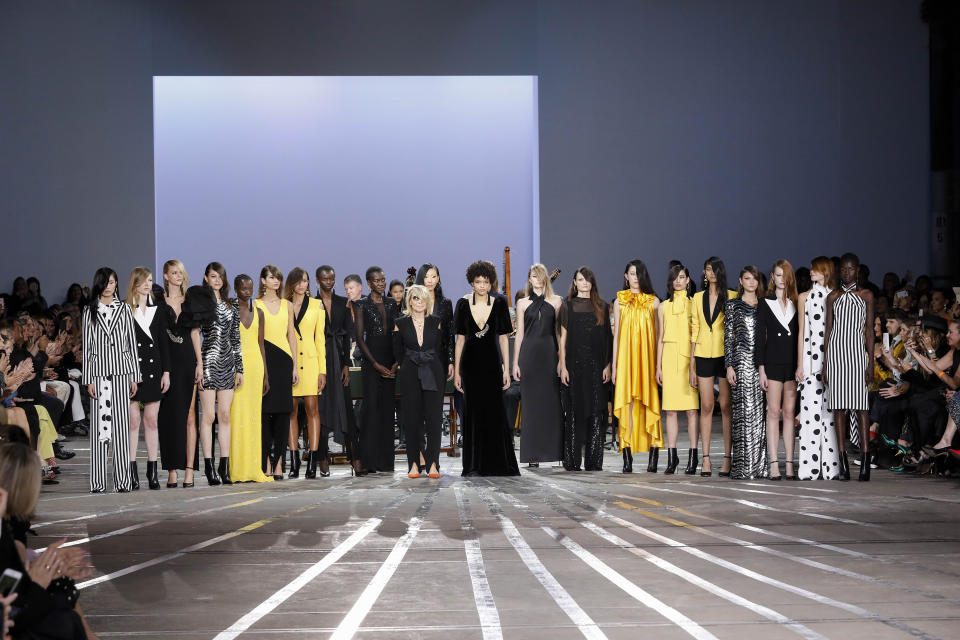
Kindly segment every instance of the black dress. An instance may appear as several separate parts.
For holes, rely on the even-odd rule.
[[[559,322],[566,330],[566,365],[569,376],[569,385],[564,387],[562,393],[565,415],[563,443],[563,463],[566,470],[580,470],[582,458],[585,470],[602,470],[604,438],[608,403],[607,385],[603,381],[603,370],[612,363],[612,335],[608,305],[604,303],[602,323],[598,325],[592,302],[587,298],[575,298],[564,303],[560,310]]]
[[[190,287],[182,304],[179,318],[171,307],[164,302],[162,289],[154,291],[158,304],[166,315],[170,352],[170,386],[161,403],[158,418],[158,427],[162,469],[169,470],[186,469],[187,421],[195,390],[194,380],[197,362],[191,336],[192,329],[199,328],[202,323],[212,318],[215,311],[215,303],[209,295],[202,291],[202,287]],[[197,450],[195,444],[193,468],[197,469]]]
[[[170,340],[167,331],[168,321],[165,306],[155,305],[153,300],[149,300],[147,310],[153,309],[152,316],[146,331],[139,321],[137,311],[134,309],[135,329],[139,364],[141,375],[141,382],[132,400],[145,403],[161,401],[163,395],[161,391],[161,379],[163,372],[169,372],[171,365]]]
[[[470,299],[458,300],[454,321],[456,334],[465,336],[465,343],[461,354],[460,375],[465,398],[462,424],[463,462],[462,476],[515,476],[520,474],[514,450],[512,430],[508,422],[503,401],[501,360],[499,352],[499,337],[510,333],[512,328],[505,300],[491,296],[492,310],[485,326],[481,329],[474,320],[470,308]]]
[[[389,369],[394,365],[392,335],[399,308],[395,301],[388,296],[382,296],[383,314],[379,305],[366,296],[354,302],[357,344],[363,354],[362,370],[363,390],[363,423],[360,436],[361,459],[364,470],[390,472],[394,470],[395,449],[394,444],[394,402],[395,378],[383,378],[374,367],[375,362]]]
[[[324,306],[326,317],[324,328],[327,384],[319,398],[320,412],[324,434],[320,439],[326,443],[326,433],[332,432],[336,443],[346,445],[351,459],[359,446],[357,440],[358,434],[354,422],[349,386],[343,387],[340,378],[342,367],[350,365],[350,346],[353,329],[350,310],[347,306],[347,298],[333,294],[331,298],[331,305],[328,309],[319,290],[316,297]]]
[[[562,460],[563,425],[560,400],[560,385],[557,373],[558,357],[556,335],[556,313],[554,307],[545,298],[534,294],[528,297],[529,304],[524,312],[524,330],[518,360],[520,370],[521,418],[520,462],[535,463]]]
[[[402,422],[405,432],[408,467],[417,464],[422,450],[427,469],[433,464],[439,466],[439,456],[442,425],[442,410],[444,386],[446,379],[447,364],[444,340],[444,331],[439,316],[428,316],[424,321],[422,346],[418,341],[412,316],[403,316],[397,320],[393,340],[395,358],[400,364],[397,374],[397,388],[402,397]],[[422,446],[426,435],[426,447]]]

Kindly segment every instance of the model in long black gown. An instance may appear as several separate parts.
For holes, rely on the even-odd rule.
[[[490,295],[493,307],[484,328],[479,327],[472,316],[468,299],[458,300],[454,321],[456,334],[464,337],[465,343],[461,354],[460,375],[465,398],[462,425],[462,476],[515,476],[520,474],[514,450],[512,430],[508,422],[503,401],[501,360],[499,350],[499,336],[510,334],[512,327],[505,300]]]
[[[197,361],[191,337],[192,330],[215,316],[215,305],[210,297],[192,287],[188,290],[181,308],[181,312],[178,317],[173,308],[165,303],[162,289],[155,287],[154,296],[160,308],[157,313],[163,312],[167,314],[167,330],[170,341],[170,386],[161,402],[158,417],[158,430],[162,469],[168,471],[181,470],[187,468],[187,422],[195,391],[195,376]],[[193,468],[198,469],[197,443],[194,444]]]
[[[395,456],[394,435],[394,411],[395,379],[382,377],[373,364],[377,363],[389,369],[394,365],[392,335],[399,308],[395,301],[388,296],[381,296],[382,301],[379,305],[368,297],[364,297],[354,303],[356,327],[357,344],[363,354],[362,373],[364,401],[360,445],[362,467],[367,471],[393,472]]]
[[[563,445],[563,465],[566,470],[580,470],[582,460],[584,469],[589,471],[602,470],[604,436],[606,425],[608,396],[607,386],[603,381],[603,371],[612,361],[612,333],[609,318],[609,307],[604,302],[603,321],[598,325],[592,302],[589,298],[576,298],[564,302],[559,315],[559,322],[566,330],[566,364],[569,377],[569,385],[564,387],[562,392],[565,414]]]
[[[556,312],[552,304],[541,295],[532,294],[527,298],[530,302],[523,314],[524,330],[518,360],[520,369],[521,419],[520,463],[535,463],[561,460],[563,456],[562,448],[563,424],[560,399],[560,387],[557,369]]]

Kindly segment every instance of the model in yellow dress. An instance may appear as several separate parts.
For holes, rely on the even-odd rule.
[[[614,307],[614,340],[613,365],[615,389],[614,412],[619,422],[619,445],[624,457],[624,473],[632,472],[632,453],[650,450],[651,459],[648,468],[655,468],[655,457],[663,443],[660,415],[660,403],[655,374],[656,366],[656,317],[659,301],[653,293],[648,273],[642,261],[635,260],[627,264],[624,276],[628,289],[618,292]]]
[[[323,477],[329,476],[329,465],[326,441],[322,436],[319,412],[319,394],[324,390],[326,373],[325,334],[325,311],[320,300],[310,297],[309,293],[310,281],[308,273],[300,268],[294,268],[289,274],[286,285],[285,297],[289,301],[296,333],[299,381],[293,386],[292,410],[290,416],[289,439],[288,443],[291,453],[290,478],[298,477],[300,464],[298,406],[301,397],[307,421],[308,455],[304,478],[315,478],[318,466]]]
[[[688,289],[690,279],[685,267],[677,265],[670,269],[668,276],[670,296],[661,303],[658,313],[658,345],[657,378],[662,387],[661,411],[665,413],[664,418],[668,451],[666,474],[674,473],[679,463],[677,451],[678,431],[678,411],[686,412],[688,433],[690,444],[690,456],[685,473],[694,474],[697,465],[693,461],[697,442],[699,397],[698,389],[690,384],[691,320],[690,312],[692,304]]]
[[[249,326],[244,324],[244,313],[240,311],[240,306],[249,309],[249,301],[253,294],[253,284],[251,279],[238,277],[234,284],[238,297],[237,307],[240,314],[239,328],[242,360],[244,371],[243,382],[234,392],[230,410],[231,422],[229,469],[233,482],[272,482],[273,478],[264,474],[261,465],[262,458],[261,419],[264,373],[262,309],[256,308],[249,310]]]

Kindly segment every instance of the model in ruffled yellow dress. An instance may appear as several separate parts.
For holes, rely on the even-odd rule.
[[[618,292],[614,307],[614,335],[613,366],[615,390],[614,412],[619,422],[619,445],[624,457],[624,473],[632,472],[632,453],[651,450],[650,468],[656,469],[655,457],[663,444],[658,387],[655,376],[657,339],[656,330],[656,318],[660,300],[653,294],[648,273],[643,261],[635,260],[628,263],[624,276],[626,289]]]
[[[237,305],[240,316],[239,328],[244,375],[242,385],[235,390],[231,405],[230,474],[233,482],[272,482],[273,478],[264,474],[262,468],[261,409],[262,405],[264,373],[263,338],[263,312],[257,308],[250,309],[249,302],[253,294],[253,282],[249,279],[242,281],[238,277],[236,289],[238,297]]]

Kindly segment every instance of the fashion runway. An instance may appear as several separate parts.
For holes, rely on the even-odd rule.
[[[620,474],[620,456],[607,451],[604,471],[568,473],[558,468],[523,469],[522,478],[461,479],[458,459],[441,456],[444,478],[410,480],[403,474],[350,478],[347,467],[334,467],[330,478],[208,488],[199,473],[195,489],[146,490],[125,494],[90,495],[86,491],[87,445],[74,440],[79,456],[66,463],[61,485],[44,489],[30,546],[37,548],[63,537],[87,550],[97,571],[81,587],[80,602],[100,637],[193,639],[270,638],[599,638],[773,638],[952,638],[960,622],[956,585],[960,574],[960,499],[955,482],[875,471],[871,483],[738,481],[682,475]],[[638,456],[636,468],[645,468],[646,456]]]

